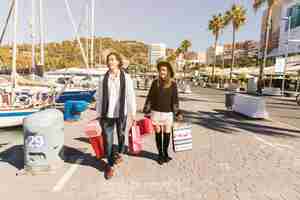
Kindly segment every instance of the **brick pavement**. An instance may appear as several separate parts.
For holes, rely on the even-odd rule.
[[[38,176],[16,176],[17,168],[6,162],[0,162],[1,169],[0,174],[2,180],[0,184],[1,199],[18,199],[25,196],[32,199],[85,199],[126,199],[143,200],[166,199],[184,199],[231,200],[238,199],[242,200],[295,199],[300,199],[300,172],[299,131],[280,123],[269,121],[254,121],[224,111],[224,104],[191,94],[181,102],[187,118],[193,125],[193,150],[175,154],[170,150],[173,161],[162,166],[156,163],[156,150],[153,136],[147,136],[144,141],[144,151],[140,157],[126,155],[122,164],[116,168],[116,176],[107,182],[103,176],[102,164],[94,159],[90,145],[84,141],[82,129],[83,125],[88,119],[94,117],[91,111],[84,113],[83,120],[77,123],[65,125],[65,141],[69,151],[65,165],[54,174]],[[85,158],[73,175],[60,191],[52,192],[53,188],[70,167],[75,165],[74,163],[77,158]],[[139,111],[142,106],[144,92],[138,91],[138,97]],[[0,150],[2,152],[11,145],[7,145]],[[5,138],[1,138],[0,143],[5,142]]]

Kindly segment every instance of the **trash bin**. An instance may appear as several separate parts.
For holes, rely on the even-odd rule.
[[[24,119],[23,127],[24,141],[24,170],[34,172],[48,171],[57,168],[63,164],[63,156],[64,134],[64,124],[63,115],[61,111],[54,109],[48,109],[33,114],[29,116]]]
[[[252,94],[256,94],[257,90],[257,86],[258,78],[254,77],[249,79],[248,78],[247,87],[247,93]]]
[[[300,95],[299,93],[296,97],[296,101],[299,106],[300,104]]]
[[[226,93],[225,94],[225,105],[228,110],[232,110],[234,103],[234,99],[235,93],[233,92],[228,92]]]
[[[78,121],[80,118],[81,112],[82,112],[87,109],[88,105],[88,102],[84,101],[73,101],[69,100],[71,101],[66,101],[64,105],[64,120],[69,121]]]

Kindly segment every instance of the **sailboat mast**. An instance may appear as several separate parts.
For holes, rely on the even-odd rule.
[[[16,67],[17,49],[17,26],[18,20],[17,22],[18,16],[18,0],[15,0],[14,7],[14,26],[13,43],[13,52],[12,69],[11,75],[12,85],[12,89],[11,102],[12,106],[14,104],[15,94],[14,90],[17,84],[16,77],[16,72],[17,74]]]
[[[90,23],[89,18],[89,4],[87,1],[86,8],[86,14],[85,12],[86,16],[86,52],[88,62],[89,60],[89,35],[90,34],[89,30],[90,32],[89,27],[89,21]]]
[[[44,46],[44,23],[43,18],[44,20],[43,15],[43,0],[40,0],[40,7],[39,11],[40,11],[39,15],[40,19],[40,50],[41,58],[40,63],[41,61],[41,66],[44,67],[45,63]]]
[[[99,57],[99,65],[103,64],[102,63],[102,39],[103,38],[99,37],[99,53],[98,51]]]
[[[86,68],[89,68],[89,65],[88,60],[86,56],[85,52],[82,46],[82,44],[78,35],[76,31],[76,25],[73,19],[72,13],[69,5],[68,0],[65,0],[65,4],[67,9],[68,14],[72,24],[74,32],[75,32],[76,39],[79,44],[80,50],[83,57],[84,61],[86,65]]]
[[[32,44],[32,66],[33,76],[34,78],[35,72],[35,0],[32,0],[32,15],[31,28]]]
[[[91,60],[91,67],[94,67],[94,44],[95,28],[95,0],[91,0],[91,54],[90,52]]]

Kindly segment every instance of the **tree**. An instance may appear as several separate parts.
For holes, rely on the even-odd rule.
[[[188,40],[183,40],[181,43],[180,48],[182,51],[182,53],[186,53],[188,50],[192,45],[192,43]]]
[[[232,42],[232,53],[231,57],[232,57],[230,72],[230,84],[232,81],[232,77],[233,69],[235,62],[235,57],[234,53],[235,49],[235,39],[236,31],[238,31],[242,25],[244,25],[246,22],[246,11],[243,6],[238,5],[234,4],[229,11],[226,12],[224,18],[224,26],[228,26],[230,23],[232,26],[232,35],[233,33]]]
[[[185,56],[188,51],[188,50],[192,45],[192,43],[188,40],[183,40],[181,43],[181,44],[177,52],[180,54],[181,53],[183,53],[184,57],[185,57]],[[183,68],[184,76],[185,78],[186,67],[187,67],[185,63],[184,66],[184,70]]]
[[[208,29],[211,31],[215,38],[214,47],[215,54],[214,57],[214,62],[212,70],[212,79],[214,80],[215,71],[216,63],[216,56],[217,44],[219,37],[221,33],[221,31],[224,27],[224,19],[222,15],[222,14],[219,13],[218,15],[214,15],[210,21],[209,20]]]
[[[177,55],[174,53],[173,53],[167,57],[166,60],[169,62],[174,62],[176,59]]]
[[[282,0],[254,0],[253,4],[252,4],[255,11],[256,11],[267,3],[268,8],[267,9],[267,17],[266,21],[267,21],[266,29],[265,33],[266,33],[264,49],[263,62],[261,66],[260,64],[260,69],[258,83],[258,92],[261,93],[262,93],[262,87],[263,73],[265,66],[266,68],[267,54],[269,43],[269,39],[271,23],[272,12],[275,5],[276,5]]]
[[[178,48],[173,52],[166,58],[167,61],[172,63],[175,64],[172,62],[175,62],[177,57],[183,52],[182,48],[180,47]]]

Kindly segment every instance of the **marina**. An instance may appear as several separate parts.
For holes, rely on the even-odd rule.
[[[204,1],[151,1],[41,0],[22,1],[18,0],[2,0],[0,4],[0,178],[0,199],[17,200],[24,198],[35,200],[234,200],[300,200],[300,170],[300,50],[299,45],[300,3],[292,0],[267,0],[222,2],[218,0]]]

